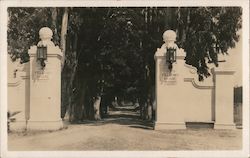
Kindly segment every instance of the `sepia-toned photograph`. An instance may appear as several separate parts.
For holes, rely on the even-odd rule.
[[[242,51],[248,46],[242,44],[250,38],[244,35],[244,18],[245,8],[241,5],[246,4],[244,0],[238,5],[213,6],[157,5],[126,6],[121,5],[89,6],[85,5],[73,6],[15,6],[11,5],[6,7],[6,44],[5,57],[7,81],[6,85],[6,119],[0,123],[6,134],[6,141],[5,148],[7,153],[16,152],[30,152],[34,151],[47,152],[57,151],[56,157],[64,156],[59,152],[68,151],[106,151],[113,152],[148,151],[157,152],[172,151],[176,152],[181,151],[238,151],[242,156],[249,147],[244,145],[244,132],[248,126],[243,124],[243,117],[244,110],[248,111],[249,102],[244,101],[243,89],[249,88],[249,83],[244,81],[245,65],[249,66],[249,59],[245,60],[244,57],[247,52]],[[247,122],[250,115],[244,116]],[[221,157],[217,153],[212,156]],[[85,158],[89,155],[79,155]]]

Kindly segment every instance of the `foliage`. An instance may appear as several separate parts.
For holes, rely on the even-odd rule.
[[[235,42],[237,42],[239,38],[237,32],[241,27],[241,15],[242,13],[241,8],[234,8],[229,7],[225,8],[202,7],[200,8],[181,8],[178,19],[178,28],[181,28],[180,32],[185,32],[185,34],[179,34],[179,38],[186,40],[181,40],[180,44],[184,49],[187,53],[186,60],[187,63],[194,66],[198,69],[199,79],[202,80],[209,75],[207,64],[209,63],[213,63],[218,67],[217,55],[220,53],[226,53],[229,48],[235,47]]]

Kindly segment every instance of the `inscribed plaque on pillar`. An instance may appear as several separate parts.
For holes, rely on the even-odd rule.
[[[171,72],[169,69],[167,65],[164,60],[162,62],[161,60],[159,67],[160,65],[160,83],[162,84],[171,85],[175,85],[177,83],[177,79],[176,78],[177,74],[174,69]]]
[[[49,78],[49,73],[47,71],[41,70],[36,70],[34,73],[35,79],[40,80],[48,80]]]
[[[177,83],[177,79],[176,78],[177,74],[172,72],[170,73],[166,72],[162,72],[161,75],[161,76],[160,80],[162,84],[171,85],[175,85]]]

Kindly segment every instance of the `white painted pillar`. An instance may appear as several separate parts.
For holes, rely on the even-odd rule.
[[[181,95],[182,85],[183,79],[180,77],[181,73],[181,69],[183,69],[184,61],[184,54],[178,50],[177,51],[177,61],[173,64],[173,68],[171,72],[170,71],[166,62],[166,55],[165,51],[162,51],[162,49],[157,49],[159,50],[155,53],[156,71],[156,117],[154,129],[156,130],[167,129],[186,129],[186,127],[182,108],[183,108],[185,101],[184,99],[180,99],[177,95]]]
[[[233,77],[234,71],[223,68],[214,68],[212,71],[214,76],[215,86],[215,120],[214,129],[235,129],[234,118],[234,103],[233,98],[234,100],[233,82],[234,78]]]
[[[181,109],[183,105],[176,102],[178,98],[178,91],[181,86],[181,78],[179,77],[181,68],[184,64],[184,56],[185,58],[184,52],[180,52],[175,42],[176,38],[176,34],[173,30],[168,30],[164,32],[163,37],[164,43],[161,48],[157,50],[155,54],[156,70],[156,118],[154,128],[155,130],[168,129],[184,129],[186,128],[182,113],[180,109]],[[166,62],[166,54],[167,48],[172,48],[176,49],[177,53],[176,59],[177,61],[172,64],[172,70],[169,69],[169,65]]]
[[[22,131],[26,129],[26,125],[28,113],[28,108],[29,104],[27,98],[29,95],[29,78],[28,63],[15,65],[16,64],[9,61],[8,62],[8,71],[9,75],[8,80],[8,113],[9,111],[11,115],[10,119],[11,121],[9,124],[9,129],[12,131]],[[13,66],[17,66],[14,68],[13,70]],[[15,61],[18,62],[20,61]]]
[[[37,61],[37,46],[33,46],[29,49],[30,61],[30,117],[27,128],[30,130],[55,130],[59,129],[63,127],[61,116],[61,63],[62,53],[58,46],[55,46],[53,42],[51,41],[53,33],[49,28],[45,27],[40,30],[39,33],[41,40],[38,44],[38,46],[47,46],[47,59],[45,62],[46,66],[42,69],[41,65],[39,61]]]

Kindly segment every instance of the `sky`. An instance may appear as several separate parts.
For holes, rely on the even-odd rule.
[[[243,66],[242,59],[242,55],[243,51],[242,46],[242,30],[241,30],[237,33],[240,35],[240,39],[239,42],[236,43],[236,47],[232,49],[228,50],[229,55],[228,56],[226,60],[226,65],[230,65],[230,67],[236,71],[234,75],[234,86],[242,86],[242,64]]]

